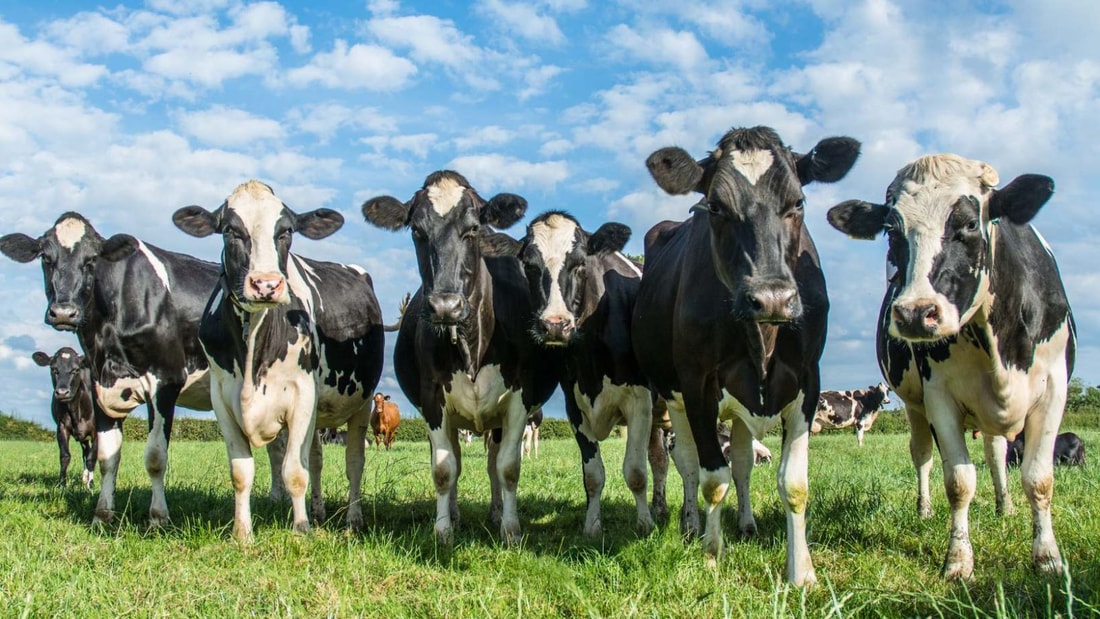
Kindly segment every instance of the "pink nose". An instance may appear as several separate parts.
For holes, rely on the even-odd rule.
[[[274,300],[280,298],[285,288],[285,278],[278,274],[250,274],[246,279],[246,295],[256,300],[267,301]]]

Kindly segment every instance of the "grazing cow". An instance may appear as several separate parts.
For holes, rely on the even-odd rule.
[[[881,382],[866,389],[842,391],[822,391],[819,397],[811,433],[815,434],[824,429],[840,429],[855,426],[858,445],[863,446],[864,433],[871,428],[884,404],[890,403],[888,386]]]
[[[749,479],[753,462],[752,438],[762,436],[782,418],[785,430],[777,482],[787,516],[787,580],[798,586],[816,581],[805,535],[805,513],[808,501],[807,460],[808,435],[820,387],[819,360],[824,346],[828,303],[824,278],[813,242],[803,223],[804,185],[813,181],[833,182],[843,177],[858,158],[858,143],[850,138],[823,139],[806,155],[793,154],[770,127],[730,130],[708,156],[698,163],[680,148],[663,148],[647,158],[647,166],[659,186],[670,194],[701,193],[702,197],[685,222],[660,222],[646,235],[645,274],[639,291],[632,328],[633,344],[644,373],[669,406],[679,445],[672,455],[685,482],[681,529],[692,534],[700,529],[697,499],[701,484],[707,515],[702,544],[709,563],[719,558],[723,547],[720,512],[732,472],[738,500],[738,529],[745,535],[757,531],[749,499]],[[731,466],[727,466],[717,438],[718,417],[732,422]]]
[[[646,534],[653,528],[653,517],[646,501],[647,478],[646,457],[650,444],[660,450],[660,430],[653,425],[653,398],[646,379],[639,368],[630,340],[630,325],[642,273],[640,267],[620,253],[632,231],[619,223],[606,223],[593,233],[586,232],[573,217],[561,211],[549,211],[531,221],[520,252],[533,300],[532,335],[542,346],[563,348],[565,356],[562,385],[568,417],[580,450],[587,502],[584,534],[594,536],[602,534],[600,499],[606,477],[599,444],[619,424],[627,425],[627,442],[622,471],[628,487],[634,496],[637,511],[636,528]],[[660,518],[668,515],[663,493],[668,461],[664,457],[665,469],[654,473],[654,504]]]
[[[214,213],[200,206],[183,207],[172,218],[179,229],[198,238],[218,232],[223,236],[221,275],[203,314],[198,337],[209,360],[213,406],[228,451],[235,498],[234,536],[244,542],[253,538],[249,499],[254,473],[251,447],[268,444],[285,428],[287,432],[286,453],[281,472],[292,503],[295,532],[309,531],[304,505],[308,468],[312,491],[312,513],[315,523],[325,520],[321,492],[321,448],[314,428],[348,426],[346,472],[349,483],[348,527],[356,530],[362,526],[360,491],[370,399],[382,370],[384,337],[380,310],[369,275],[359,268],[305,258],[289,252],[294,232],[311,239],[323,239],[343,226],[343,217],[333,210],[321,209],[302,214],[293,213],[265,184],[253,180],[240,185]]]
[[[322,443],[325,444],[346,445],[348,432],[345,430],[339,430],[335,428],[323,428],[319,430],[319,437]]]
[[[1082,466],[1086,463],[1084,443],[1079,436],[1071,432],[1057,434],[1054,445],[1053,460],[1054,465]],[[1020,466],[1023,457],[1025,446],[1025,433],[1021,432],[1014,440],[1008,442],[1006,457],[1007,466]]]
[[[538,351],[527,330],[532,310],[522,266],[515,254],[519,243],[489,227],[508,228],[526,211],[526,200],[511,194],[500,194],[487,201],[481,198],[462,175],[449,170],[431,173],[407,204],[387,195],[365,201],[362,211],[368,222],[388,230],[411,229],[422,283],[409,305],[399,331],[394,354],[395,373],[403,391],[427,422],[432,451],[432,475],[438,503],[434,531],[442,544],[452,544],[454,524],[459,515],[456,488],[461,469],[461,454],[456,431],[461,428],[482,432],[492,428],[496,436],[487,459],[492,489],[490,520],[499,520],[502,539],[511,545],[521,538],[515,495],[521,467],[520,442],[529,415],[549,398],[558,383],[556,360]]]
[[[75,438],[81,447],[84,466],[81,483],[91,491],[94,475],[94,468],[97,456],[97,440],[93,400],[93,386],[89,364],[85,357],[68,347],[63,347],[52,356],[42,352],[36,352],[31,356],[37,365],[50,368],[53,388],[51,403],[51,412],[56,428],[56,437],[60,453],[59,486],[67,486],[67,471],[71,460],[69,438]]]
[[[373,395],[373,404],[370,416],[370,425],[374,438],[377,451],[383,443],[388,451],[394,442],[396,430],[400,422],[400,416],[399,409],[396,403],[392,402],[390,396],[378,392]]]
[[[892,390],[904,400],[911,425],[910,448],[920,487],[918,508],[922,516],[931,513],[927,492],[933,432],[943,461],[945,487],[951,510],[951,533],[942,575],[949,579],[967,579],[973,572],[973,553],[969,538],[968,509],[975,489],[975,471],[964,440],[964,429],[979,428],[987,444],[987,461],[993,436],[999,438],[998,450],[1003,450],[1006,438],[1026,428],[1028,436],[1022,467],[1023,488],[1032,508],[1033,528],[1032,560],[1041,572],[1061,573],[1061,559],[1051,523],[1052,459],[1055,438],[1062,417],[1076,348],[1073,318],[1054,257],[1030,221],[1053,193],[1053,181],[1047,176],[1024,174],[997,191],[998,173],[986,163],[948,154],[922,157],[902,168],[889,186],[884,205],[851,200],[829,210],[831,225],[852,237],[869,240],[885,231],[889,241],[888,264],[891,275],[880,313],[877,336],[879,365]],[[988,465],[996,473],[1005,469],[995,460]],[[1004,451],[993,457],[1003,463]]]

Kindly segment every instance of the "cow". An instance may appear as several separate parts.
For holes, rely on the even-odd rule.
[[[717,431],[719,443],[721,447],[723,455],[728,463],[731,459],[731,430],[730,425],[723,422],[719,422]],[[772,455],[769,449],[761,442],[753,437],[752,442],[753,457],[754,465],[770,464],[772,460]]]
[[[516,255],[519,242],[490,228],[508,228],[523,216],[527,202],[520,196],[504,193],[485,201],[461,174],[447,169],[431,173],[407,204],[387,195],[368,199],[361,208],[368,223],[393,231],[410,228],[422,284],[409,304],[395,343],[394,370],[403,392],[427,422],[432,452],[432,476],[437,502],[434,533],[443,545],[453,544],[453,529],[458,518],[457,481],[461,471],[461,453],[456,431],[461,428],[481,433],[490,428],[496,436],[487,459],[492,490],[490,521],[499,523],[501,536],[506,545],[519,542],[521,530],[517,512],[516,490],[521,468],[520,441],[529,415],[549,398],[558,383],[558,360],[538,350],[527,329],[532,310],[522,266]]]
[[[463,441],[466,446],[470,446],[474,440],[475,433],[469,430],[464,429],[460,429],[458,432],[459,439]]]
[[[805,536],[805,514],[808,502],[807,459],[808,435],[820,388],[819,360],[825,343],[828,297],[816,249],[804,222],[804,186],[812,181],[833,182],[843,178],[859,156],[859,143],[850,138],[826,138],[805,155],[793,153],[770,127],[730,129],[706,158],[697,162],[685,150],[671,146],[654,152],[645,162],[657,184],[669,194],[701,193],[686,222],[659,222],[645,236],[645,271],[634,312],[631,338],[642,369],[659,395],[667,400],[679,445],[672,455],[685,482],[681,529],[688,534],[699,533],[698,494],[701,486],[707,514],[702,544],[709,565],[719,558],[723,547],[720,512],[732,473],[738,500],[738,529],[747,536],[757,528],[749,501],[749,479],[753,462],[752,439],[761,437],[782,418],[784,426],[778,488],[786,512],[787,534],[786,579],[797,587],[817,581]],[[718,417],[731,422],[731,464],[727,466],[717,436]]]
[[[354,530],[362,527],[360,491],[370,399],[382,371],[384,338],[381,313],[370,276],[362,268],[309,259],[290,252],[294,232],[315,240],[329,236],[342,226],[344,218],[336,211],[322,208],[299,215],[285,205],[268,185],[252,179],[238,186],[215,212],[199,206],[182,207],[172,217],[176,226],[189,235],[203,238],[216,232],[222,235],[221,274],[202,315],[198,337],[209,362],[212,403],[227,448],[235,497],[234,537],[245,544],[253,539],[249,496],[255,475],[251,447],[267,445],[286,428],[286,454],[280,470],[293,507],[293,530],[304,534],[310,527],[305,510],[306,470],[312,490],[313,522],[323,522],[325,516],[321,490],[321,445],[314,428],[348,426],[346,473],[349,483],[347,525]]]
[[[539,432],[543,419],[543,412],[540,406],[529,418],[524,430],[522,438],[522,448],[521,457],[527,457],[532,456],[537,458],[539,450]]]
[[[606,478],[599,445],[617,425],[627,425],[627,440],[622,472],[636,503],[636,529],[643,534],[651,531],[655,523],[646,498],[647,482],[646,458],[649,446],[661,449],[659,433],[653,422],[653,397],[646,378],[641,372],[631,344],[631,320],[643,271],[620,252],[632,234],[629,227],[615,222],[604,223],[594,232],[585,231],[576,219],[564,211],[546,211],[529,223],[520,254],[532,296],[531,334],[541,346],[562,348],[565,356],[562,383],[567,415],[580,451],[587,503],[584,532],[588,537],[602,534],[600,499]],[[668,457],[664,458],[665,470],[654,470],[654,504],[660,518],[668,515],[664,494]]]
[[[1085,450],[1083,442],[1074,432],[1059,433],[1054,442],[1053,465],[1082,466],[1086,463]],[[1021,465],[1025,447],[1025,432],[1021,433],[1008,443],[1005,462],[1007,466],[1016,467]]]
[[[841,391],[822,391],[819,397],[811,434],[817,434],[823,429],[840,429],[854,426],[856,431],[858,446],[863,447],[864,433],[871,428],[883,405],[890,403],[888,386],[881,382],[864,389]]]
[[[374,439],[376,450],[380,449],[380,445],[384,444],[388,451],[394,442],[396,430],[400,422],[400,415],[398,405],[390,400],[390,396],[379,392],[374,394],[372,401],[373,405],[371,410],[369,423]]]
[[[346,445],[348,432],[345,430],[339,430],[336,428],[323,428],[318,430],[320,440],[323,444]]]
[[[84,468],[82,475],[82,483],[88,490],[92,489],[97,453],[97,439],[94,410],[94,387],[88,360],[70,347],[63,347],[51,355],[40,351],[33,353],[32,358],[38,366],[50,368],[52,385],[51,414],[55,424],[56,438],[60,453],[59,486],[67,486],[67,472],[71,459],[69,444],[70,436],[81,445]]]
[[[878,363],[889,386],[904,400],[911,427],[910,450],[918,474],[920,514],[931,515],[927,491],[933,432],[943,461],[944,483],[951,510],[950,538],[942,573],[949,580],[970,578],[975,563],[969,536],[968,510],[975,489],[975,470],[965,445],[964,430],[977,427],[987,444],[987,461],[993,437],[998,437],[996,460],[1003,462],[1006,439],[1026,428],[1029,437],[1022,463],[1022,484],[1033,513],[1032,561],[1041,572],[1058,574],[1063,566],[1051,522],[1053,484],[1052,455],[1076,355],[1075,325],[1053,253],[1030,221],[1054,192],[1051,177],[1025,173],[998,190],[999,175],[990,164],[950,154],[924,156],[902,167],[888,187],[883,205],[852,199],[829,209],[828,220],[835,228],[853,238],[870,240],[884,232],[888,239],[888,284],[877,325]],[[990,470],[1004,466],[990,461]]]

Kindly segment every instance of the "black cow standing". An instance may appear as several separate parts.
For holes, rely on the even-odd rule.
[[[890,275],[878,322],[877,342],[879,365],[892,390],[904,400],[911,427],[910,452],[918,474],[918,510],[923,517],[931,514],[928,489],[933,433],[943,461],[944,484],[951,510],[951,530],[942,574],[949,579],[970,578],[975,562],[969,536],[969,507],[975,491],[975,468],[970,459],[963,431],[977,427],[986,441],[986,459],[993,474],[1003,477],[1005,453],[991,454],[994,437],[999,451],[1005,449],[1005,438],[1026,429],[1028,437],[1022,464],[1023,488],[1033,510],[1032,562],[1041,572],[1062,573],[1062,561],[1051,523],[1054,441],[1062,418],[1076,351],[1075,325],[1053,253],[1029,222],[1054,192],[1052,178],[1026,173],[998,191],[999,174],[989,164],[949,154],[922,157],[901,168],[888,187],[884,205],[851,200],[829,210],[829,223],[851,237],[870,240],[885,231],[889,242],[887,258]]]
[[[635,501],[637,513],[636,528],[646,534],[653,528],[653,516],[646,502],[647,471],[646,464],[647,447],[654,466],[653,510],[661,520],[668,514],[664,491],[668,460],[660,439],[660,430],[653,425],[653,397],[635,357],[629,332],[642,271],[620,252],[630,236],[630,229],[622,224],[606,223],[593,233],[586,232],[572,215],[552,210],[534,219],[528,226],[521,253],[533,302],[532,333],[542,346],[564,348],[565,360],[562,382],[567,414],[580,450],[587,502],[584,532],[591,537],[601,534],[600,502],[605,476],[599,442],[607,438],[616,425],[625,424],[629,430],[622,472]]]
[[[785,430],[777,484],[787,515],[787,580],[798,586],[816,581],[805,535],[805,514],[808,502],[807,453],[809,431],[820,389],[819,360],[825,344],[828,297],[816,250],[803,221],[805,201],[802,186],[813,181],[833,182],[845,176],[858,156],[858,143],[850,138],[826,138],[805,156],[792,153],[770,127],[730,130],[710,155],[698,163],[681,148],[663,148],[647,158],[647,166],[659,186],[671,195],[698,192],[702,197],[687,221],[658,223],[646,236],[645,268],[633,320],[633,341],[642,369],[668,403],[678,441],[673,457],[684,480],[684,503],[680,524],[687,533],[699,531],[697,496],[701,485],[708,515],[702,543],[709,562],[718,559],[723,548],[720,512],[732,471],[738,499],[738,527],[744,535],[757,530],[749,499],[749,478],[754,461],[752,443],[782,418]],[[717,435],[717,419],[731,420],[731,466],[727,466]]]
[[[407,204],[387,195],[366,201],[362,210],[368,222],[387,230],[411,229],[422,285],[410,302],[400,328],[394,354],[395,373],[405,395],[427,421],[432,451],[432,474],[437,500],[435,532],[441,543],[451,544],[458,513],[456,488],[461,469],[459,428],[481,433],[490,428],[498,435],[487,460],[493,496],[489,518],[500,521],[500,532],[505,543],[516,543],[521,536],[515,495],[521,467],[521,437],[529,415],[548,399],[558,384],[557,359],[540,351],[528,332],[532,307],[515,240],[489,228],[508,228],[524,215],[527,201],[513,194],[500,194],[485,202],[461,174],[451,171],[435,171]]]
[[[94,396],[90,369],[85,358],[70,347],[62,347],[51,356],[43,352],[34,352],[32,358],[40,367],[50,367],[53,390],[51,401],[51,414],[55,423],[56,437],[60,453],[59,485],[67,486],[67,472],[71,458],[69,444],[70,436],[81,445],[83,467],[82,482],[90,491],[94,478],[94,468],[97,457],[97,446],[93,400]]]
[[[196,205],[177,210],[172,220],[182,231],[201,238],[219,232],[223,239],[221,275],[202,317],[198,336],[210,364],[212,402],[228,452],[235,497],[234,537],[245,542],[252,540],[250,494],[255,471],[250,447],[269,444],[286,429],[286,453],[281,472],[292,503],[295,532],[309,531],[304,502],[308,471],[312,488],[312,516],[316,523],[325,519],[321,488],[321,442],[315,428],[347,426],[346,474],[349,481],[348,526],[356,530],[363,525],[360,492],[366,435],[373,392],[382,371],[384,339],[381,312],[370,277],[358,267],[311,260],[289,252],[294,233],[313,239],[325,238],[343,226],[343,216],[326,208],[300,214],[292,212],[265,184],[254,180],[241,184],[214,213]]]

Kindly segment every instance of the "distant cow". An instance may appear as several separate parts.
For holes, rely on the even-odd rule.
[[[755,465],[770,464],[772,460],[772,455],[769,449],[761,442],[753,437],[752,444]],[[720,421],[718,429],[718,438],[724,455],[728,461],[731,457],[730,448],[730,425]]]
[[[318,431],[320,440],[323,444],[346,445],[348,432],[345,430],[339,430],[335,428],[323,428]]]
[[[864,432],[871,428],[884,404],[890,403],[888,386],[881,382],[866,389],[842,391],[821,391],[811,432],[815,434],[824,429],[840,429],[850,427],[855,427],[858,445],[863,446]]]
[[[1055,441],[1053,456],[1053,463],[1057,465],[1080,466],[1086,464],[1085,447],[1079,436],[1071,432],[1058,434]],[[1013,440],[1008,442],[1006,457],[1006,465],[1011,466],[1019,466],[1023,458],[1025,446],[1024,442],[1025,436],[1023,431]]]
[[[212,403],[227,447],[235,496],[234,536],[241,541],[252,540],[250,493],[254,475],[252,447],[271,443],[285,427],[288,439],[281,472],[293,507],[294,531],[309,531],[305,505],[306,481],[312,489],[312,515],[315,523],[325,520],[321,488],[321,444],[315,428],[347,426],[346,474],[349,481],[348,527],[362,528],[360,493],[370,398],[382,371],[384,338],[381,314],[370,277],[358,267],[312,260],[289,252],[295,232],[311,239],[323,239],[343,226],[343,216],[326,208],[300,214],[291,211],[266,184],[253,180],[239,185],[219,208],[212,212],[200,206],[183,207],[172,216],[178,228],[194,237],[222,234],[222,276],[211,294],[200,325],[199,338],[210,363]]]
[[[891,389],[904,400],[911,427],[910,450],[918,475],[920,515],[931,515],[928,487],[933,433],[943,461],[944,485],[951,508],[951,523],[943,576],[948,579],[967,579],[973,574],[974,558],[969,535],[969,507],[975,491],[975,468],[970,460],[964,430],[979,428],[987,445],[987,461],[995,475],[1003,476],[1005,438],[1026,429],[1028,436],[1022,467],[1023,488],[1033,510],[1032,562],[1042,572],[1060,574],[1063,565],[1051,522],[1054,442],[1063,414],[1076,352],[1075,325],[1056,262],[1048,245],[1029,222],[1054,192],[1052,178],[1026,173],[998,190],[999,175],[990,164],[949,154],[924,156],[902,167],[888,187],[883,205],[854,200],[833,207],[828,214],[830,224],[853,238],[872,240],[884,233],[888,239],[888,284],[878,320],[877,346],[880,368]]]
[[[632,322],[633,344],[643,372],[669,406],[679,445],[673,456],[685,484],[681,528],[690,534],[699,532],[698,498],[701,488],[707,514],[702,543],[708,561],[718,560],[723,548],[721,508],[732,474],[738,500],[738,529],[745,535],[757,531],[750,503],[749,481],[753,463],[752,438],[762,436],[781,420],[785,431],[777,484],[787,520],[786,580],[799,587],[816,581],[804,528],[808,497],[808,438],[820,387],[819,361],[824,348],[827,326],[828,297],[819,259],[804,218],[804,185],[815,181],[834,182],[846,175],[858,156],[859,143],[849,138],[828,138],[803,155],[792,152],[771,128],[730,129],[708,156],[698,162],[681,148],[668,147],[651,154],[646,163],[656,183],[669,194],[699,193],[700,199],[685,222],[660,222],[646,234],[645,267]],[[728,466],[716,436],[718,418],[732,422],[732,466]]]
[[[395,439],[396,430],[400,422],[400,413],[397,404],[391,401],[390,396],[378,392],[373,395],[373,404],[370,416],[370,426],[373,436],[377,451],[383,443],[388,451]]]
[[[97,441],[93,405],[93,386],[90,369],[86,359],[70,347],[62,347],[52,356],[42,352],[36,352],[31,356],[38,366],[50,367],[53,389],[51,403],[51,414],[55,423],[56,437],[60,452],[60,464],[59,485],[67,486],[67,471],[71,460],[69,438],[74,438],[81,445],[83,462],[82,483],[90,490],[92,486],[97,455]]]
[[[522,457],[538,457],[539,445],[539,431],[543,418],[542,408],[540,406],[529,418],[523,434],[523,440]]]

